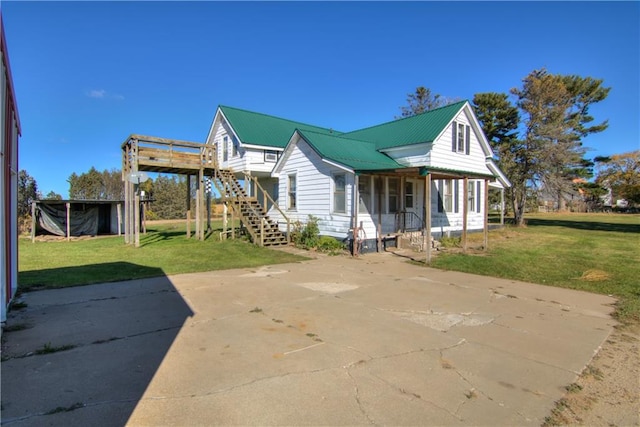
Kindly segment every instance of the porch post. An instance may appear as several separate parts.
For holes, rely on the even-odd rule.
[[[500,223],[503,227],[504,225],[504,215],[505,203],[504,192],[504,188],[501,188],[501,200],[500,219]]]
[[[357,241],[358,233],[357,224],[359,204],[359,176],[354,173],[354,186],[353,190],[352,213],[352,248],[352,254],[354,257],[357,253]]]
[[[468,209],[468,178],[469,177],[465,176],[463,182],[463,217],[462,240],[462,244],[463,252],[466,252],[467,248],[467,231]]]
[[[488,246],[488,234],[489,226],[488,221],[489,199],[488,193],[489,191],[489,182],[486,178],[484,181],[484,214],[483,212],[484,220],[484,235],[483,250],[487,252]]]
[[[425,204],[425,227],[424,231],[425,237],[425,244],[426,264],[430,266],[431,260],[431,251],[432,247],[431,240],[431,174],[427,173],[425,177],[424,206]]]
[[[378,213],[377,236],[377,252],[380,252],[382,243],[381,233],[382,211],[382,198],[384,183],[384,178],[380,176],[378,179],[379,184],[378,199]]]

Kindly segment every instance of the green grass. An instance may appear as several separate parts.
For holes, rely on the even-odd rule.
[[[527,216],[527,226],[523,228],[508,227],[490,233],[488,253],[439,253],[431,265],[438,268],[531,282],[616,296],[620,299],[616,314],[621,321],[640,321],[640,215],[616,214],[536,214]],[[481,243],[482,235],[470,235],[470,245]]]
[[[236,268],[242,268],[304,260],[305,258],[284,252],[262,248],[242,240],[231,240],[219,241],[217,230],[204,241],[199,241],[194,238],[187,239],[184,223],[149,227],[147,235],[141,235],[139,248],[124,243],[124,237],[113,236],[67,241],[37,241],[33,243],[28,239],[21,239],[19,243],[19,290],[24,291],[42,288],[53,288],[136,279],[174,274]]]

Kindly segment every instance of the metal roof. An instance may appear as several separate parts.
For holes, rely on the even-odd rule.
[[[377,151],[375,144],[368,142],[353,139],[337,135],[298,129],[298,132],[323,159],[335,162],[345,166],[355,171],[391,170],[404,167],[386,155]]]
[[[467,101],[462,101],[425,112],[417,115],[346,133],[343,135],[346,137],[375,143],[377,149],[379,150],[416,144],[432,142],[439,136],[444,129],[458,113]]]
[[[284,148],[287,144],[291,136],[296,129],[307,130],[323,133],[330,133],[339,134],[343,133],[329,129],[268,115],[221,105],[219,107],[243,144],[257,145],[278,148]]]

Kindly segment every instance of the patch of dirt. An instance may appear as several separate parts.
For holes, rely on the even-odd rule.
[[[589,281],[602,281],[607,280],[611,277],[610,276],[607,272],[601,270],[593,269],[589,269],[584,272],[580,278],[580,280]]]
[[[543,426],[640,426],[640,322],[616,328],[603,345],[599,352],[575,382],[567,387],[567,392],[563,398],[558,401],[550,416],[546,420]]]

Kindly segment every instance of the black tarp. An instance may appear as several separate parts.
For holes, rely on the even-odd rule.
[[[60,236],[66,236],[67,228],[67,209],[65,203],[57,204],[50,204],[38,203],[36,207],[37,226],[49,233]],[[93,235],[98,235],[99,215],[99,210],[98,206],[94,206],[82,204],[78,205],[72,203],[70,211],[70,236]]]

